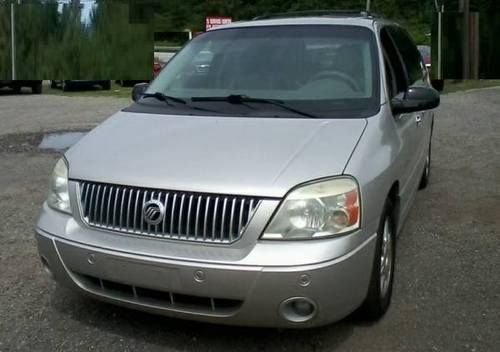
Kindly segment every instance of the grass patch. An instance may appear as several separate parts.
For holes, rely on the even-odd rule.
[[[99,86],[76,88],[69,91],[64,92],[59,88],[52,89],[49,84],[44,84],[43,90],[43,94],[54,95],[66,96],[73,97],[83,96],[94,97],[106,97],[123,98],[127,98],[131,99],[131,95],[132,87],[123,87],[119,85],[112,81],[111,89],[108,91],[104,90]]]
[[[444,89],[442,93],[444,94],[467,90],[484,88],[500,86],[500,80],[465,80],[461,81],[449,80],[445,80]]]

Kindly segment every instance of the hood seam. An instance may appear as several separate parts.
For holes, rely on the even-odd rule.
[[[345,174],[345,171],[354,154],[354,153],[358,146],[361,140],[361,139],[365,132],[367,128],[368,124],[368,121],[365,117],[365,124],[363,129],[359,137],[354,146],[352,151],[349,156],[343,169],[342,170],[342,175]]]
[[[273,178],[272,185],[274,186],[278,180],[285,172],[288,168],[298,156],[311,141],[317,134],[320,129],[324,126],[330,123],[330,121],[325,121],[318,125],[317,127],[304,142],[299,148],[297,148],[293,155],[290,158],[283,166],[274,179]]]

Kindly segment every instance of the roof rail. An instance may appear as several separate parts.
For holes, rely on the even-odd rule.
[[[278,13],[272,13],[266,14],[253,18],[253,20],[276,19],[282,18],[305,17],[322,17],[320,16],[329,17],[359,17],[370,18],[381,17],[374,13],[364,11],[348,10],[307,10],[305,11],[298,11]]]

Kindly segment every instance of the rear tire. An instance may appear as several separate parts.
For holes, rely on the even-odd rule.
[[[102,89],[105,90],[110,90],[111,88],[111,81],[106,81],[108,82],[103,82],[102,85]]]
[[[58,86],[57,82],[55,80],[51,80],[50,86],[52,89],[56,89]]]
[[[32,86],[32,93],[35,94],[41,94],[42,92],[42,82],[38,82]]]
[[[369,289],[367,296],[360,309],[362,316],[368,320],[372,321],[380,319],[386,312],[390,306],[394,276],[394,272],[396,253],[396,239],[392,203],[387,199],[377,233],[376,247]]]

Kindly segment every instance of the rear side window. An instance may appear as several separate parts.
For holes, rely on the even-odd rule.
[[[422,59],[420,54],[416,46],[411,39],[407,32],[401,28],[397,27],[388,28],[390,34],[394,40],[402,57],[408,76],[410,86],[416,82],[423,80],[423,74]]]
[[[404,92],[407,88],[406,70],[401,60],[401,55],[395,47],[394,42],[388,34],[385,27],[381,29],[381,41],[383,50],[387,84],[390,98],[393,97],[399,93]]]

